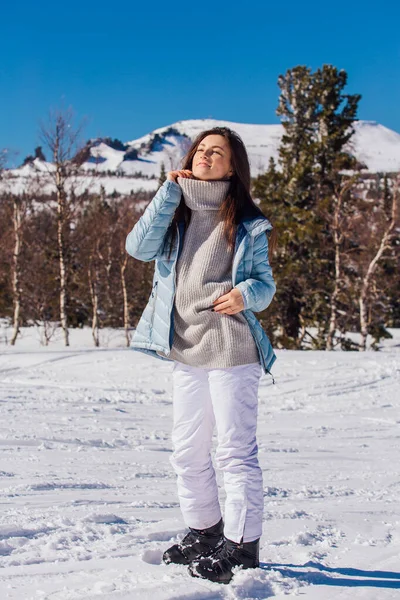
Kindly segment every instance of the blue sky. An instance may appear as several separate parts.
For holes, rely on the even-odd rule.
[[[376,121],[400,133],[400,3],[392,0],[323,3],[314,1],[258,2],[235,2],[207,0],[186,2],[136,2],[70,1],[62,3],[40,0],[36,3],[24,1],[4,4],[0,26],[0,148],[8,148],[12,158],[9,164],[20,164],[39,142],[38,131],[40,119],[45,120],[51,107],[72,105],[78,122],[86,117],[84,137],[111,136],[125,141],[137,138],[156,128],[184,119],[210,118],[240,122],[273,124],[281,122],[275,113],[279,95],[277,77],[300,63],[314,70],[326,63],[348,72],[347,93],[361,93],[358,118]]]

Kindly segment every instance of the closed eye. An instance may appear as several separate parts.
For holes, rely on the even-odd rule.
[[[222,156],[222,154],[221,153],[214,150],[213,149],[213,153],[216,153]],[[198,151],[203,151],[199,149],[198,149]]]

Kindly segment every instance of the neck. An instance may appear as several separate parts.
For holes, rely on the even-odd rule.
[[[230,181],[226,180],[211,180],[207,181],[195,179],[177,177],[177,182],[181,187],[186,205],[192,210],[218,210],[226,197],[230,186]]]

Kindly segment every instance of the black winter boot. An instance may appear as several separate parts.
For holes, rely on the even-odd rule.
[[[228,584],[233,577],[232,568],[239,566],[244,569],[259,567],[259,539],[251,542],[241,543],[236,543],[225,538],[225,542],[211,555],[208,557],[193,561],[188,568],[191,576],[207,579],[214,582]]]
[[[224,538],[223,533],[223,522],[222,518],[218,523],[211,527],[201,530],[190,528],[189,532],[182,540],[179,544],[175,544],[164,552],[163,557],[163,561],[167,564],[173,563],[180,564],[188,564],[195,559],[207,556],[214,552],[218,545],[223,543]]]

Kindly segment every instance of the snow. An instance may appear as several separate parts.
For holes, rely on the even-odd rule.
[[[99,145],[91,148],[91,155],[95,158],[99,158],[106,159],[104,163],[97,164],[97,170],[100,171],[107,169],[116,170],[124,157],[125,152],[112,148],[104,143],[100,143]],[[90,164],[90,167],[92,168],[96,165]]]
[[[248,153],[252,176],[256,177],[266,171],[271,157],[275,159],[279,171],[279,148],[284,130],[282,125],[251,124],[209,119],[184,120],[159,128],[140,138],[125,143],[130,149],[138,150],[138,158],[134,160],[125,160],[125,152],[113,149],[104,142],[94,144],[90,149],[93,160],[99,163],[88,161],[82,167],[83,171],[95,172],[96,176],[81,177],[76,180],[78,194],[89,187],[94,193],[100,191],[100,185],[104,186],[107,194],[111,194],[114,190],[122,194],[128,194],[132,191],[157,191],[162,162],[167,171],[182,168],[181,159],[185,155],[192,140],[202,131],[218,126],[226,126],[237,132],[243,140]],[[395,172],[400,170],[400,134],[373,121],[358,120],[354,124],[355,132],[349,143],[348,150],[354,153],[360,161],[364,162],[370,172]],[[21,193],[28,188],[29,179],[39,171],[45,173],[53,168],[51,164],[35,159],[34,166],[30,164],[9,171],[15,178],[10,185],[14,193]],[[149,148],[157,134],[161,140],[151,152]],[[41,189],[50,193],[51,188],[43,182]],[[114,172],[115,176],[105,175],[109,171]]]
[[[60,334],[48,347],[40,347],[38,331],[25,328],[15,347],[7,346],[5,329],[0,334],[0,597],[15,600],[154,600],[259,599],[295,596],[310,600],[397,599],[400,583],[399,448],[400,331],[392,329],[393,339],[385,341],[381,352],[321,352],[276,350],[278,358],[273,367],[275,386],[267,375],[261,379],[258,430],[259,456],[264,478],[265,508],[260,569],[238,572],[230,585],[224,586],[190,578],[185,567],[162,564],[162,551],[186,533],[177,501],[175,478],[170,464],[172,412],[171,363],[155,359],[124,347],[123,331],[102,330],[100,348],[93,348],[89,329],[70,331],[70,347],[64,348]]]
[[[179,168],[179,159],[184,153],[180,147],[181,140],[170,135],[166,136],[167,131],[171,128],[192,140],[202,131],[218,126],[231,128],[239,134],[245,144],[248,154],[251,167],[251,173],[253,178],[266,171],[271,157],[278,161],[278,152],[284,130],[282,125],[252,124],[210,119],[195,119],[180,121],[164,127],[156,129],[150,133],[138,139],[127,142],[128,145],[140,151],[140,147],[148,145],[156,134],[167,140],[168,144],[163,149],[147,153],[146,158],[149,162],[148,169],[142,173],[159,175],[161,162],[165,163],[166,169]],[[360,160],[364,161],[370,172],[398,171],[400,167],[400,134],[373,121],[367,121],[359,120],[354,123],[354,135],[349,146]],[[131,168],[135,165],[139,165],[139,161],[132,161]]]
[[[148,179],[144,177],[106,176],[98,176],[88,175],[86,176],[77,176],[66,182],[66,188],[69,189],[73,188],[76,194],[81,194],[88,189],[93,193],[100,193],[102,187],[104,187],[106,195],[111,195],[115,190],[120,194],[129,195],[132,191],[135,192],[143,191],[148,192],[155,192],[159,186],[158,179]],[[1,189],[11,190],[15,193],[21,194],[25,191],[33,188],[33,194],[38,188],[43,193],[49,194],[54,193],[54,184],[46,173],[42,175],[34,173],[33,171],[26,171],[24,176],[19,176],[14,179],[8,181],[2,182]],[[33,187],[30,178],[32,175],[38,178]],[[49,162],[45,164],[52,166]],[[14,171],[14,175],[18,172]]]
[[[203,131],[215,127],[229,127],[238,133],[245,143],[251,165],[252,175],[255,176],[266,171],[270,156],[278,157],[278,150],[283,132],[282,125],[270,125],[248,124],[210,119],[197,119],[180,121],[155,130],[139,139],[127,142],[130,146],[139,150],[142,145],[148,145],[156,134],[159,134],[163,139],[168,129],[172,128],[190,140],[194,140],[197,135]],[[166,138],[170,143],[161,150],[147,153],[145,157],[153,163],[147,172],[159,174],[162,161],[167,169],[180,168],[179,160],[184,154],[181,147],[182,138],[177,139],[169,134]]]
[[[359,160],[365,163],[371,172],[395,172],[400,170],[400,134],[383,126],[373,121],[359,121],[355,123],[355,133],[353,137],[350,141],[350,146]]]

